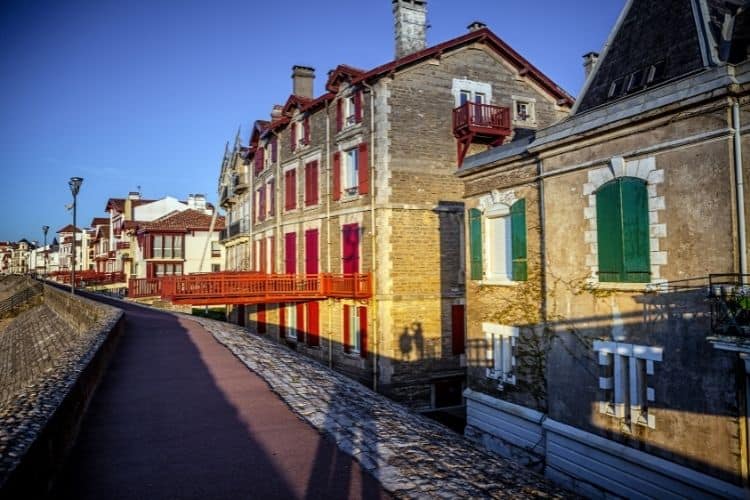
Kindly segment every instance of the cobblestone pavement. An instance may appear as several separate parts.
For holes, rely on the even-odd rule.
[[[201,324],[246,365],[266,381],[296,414],[323,433],[331,435],[340,449],[356,458],[362,466],[378,478],[385,489],[400,498],[562,498],[570,496],[539,475],[515,463],[485,452],[463,437],[415,413],[318,363],[260,336],[248,333],[244,328],[203,318],[192,318]]]

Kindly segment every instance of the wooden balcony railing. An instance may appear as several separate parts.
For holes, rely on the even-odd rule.
[[[467,102],[461,106],[453,109],[453,123],[454,135],[459,136],[472,129],[480,129],[489,132],[493,131],[499,135],[509,135],[511,125],[510,116],[510,109],[505,107]]]
[[[161,297],[176,304],[191,304],[196,305],[270,303],[322,299],[330,297],[362,299],[372,297],[372,283],[371,274],[349,274],[339,275],[327,274],[309,275],[263,274],[255,272],[222,272],[177,276],[161,277]]]
[[[162,280],[159,278],[131,278],[128,283],[128,297],[132,298],[149,297],[161,296],[161,286]]]
[[[87,271],[76,271],[76,287],[92,285],[102,285],[120,283],[126,283],[125,274],[121,272],[114,272],[104,273],[86,270]],[[58,271],[48,274],[49,277],[59,282],[69,284],[71,280],[71,274],[69,270],[67,271]]]
[[[126,242],[117,242],[116,247],[118,250],[129,249],[130,247],[130,242],[124,241]]]

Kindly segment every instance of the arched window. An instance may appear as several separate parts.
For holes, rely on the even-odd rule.
[[[621,282],[644,283],[650,282],[650,265],[648,195],[645,180],[631,177],[622,177],[609,182],[600,187],[596,194],[599,282]]]

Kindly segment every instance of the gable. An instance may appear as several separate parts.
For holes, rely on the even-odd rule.
[[[654,67],[654,78],[650,85],[669,80],[702,68],[704,64],[692,0],[633,0],[625,7],[627,11],[599,62],[579,101],[576,112],[581,112],[643,89],[635,80],[645,82],[650,68]],[[629,92],[628,87],[632,78],[635,84]],[[614,83],[615,95],[609,95]]]

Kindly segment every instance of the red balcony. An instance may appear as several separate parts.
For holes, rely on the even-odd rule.
[[[289,302],[324,299],[329,297],[365,299],[372,296],[372,283],[371,274],[354,274],[334,275],[330,274],[308,275],[295,275],[263,274],[255,272],[222,272],[179,276],[161,277],[161,297],[175,304],[209,305],[224,304],[248,304]]]
[[[117,242],[116,247],[117,250],[122,250],[131,248],[130,247],[130,242],[124,241],[126,242]]]
[[[161,278],[131,278],[128,283],[128,297],[133,298],[161,296]]]
[[[457,139],[457,145],[458,165],[461,166],[471,144],[484,144],[492,147],[501,145],[511,133],[510,109],[505,107],[467,102],[453,110],[453,129],[454,135]]]

